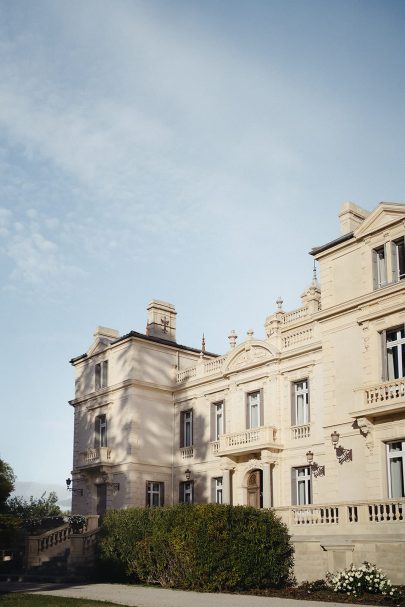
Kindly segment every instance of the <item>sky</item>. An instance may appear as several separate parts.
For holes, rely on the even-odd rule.
[[[371,211],[380,201],[404,202],[405,126],[405,3],[399,0],[71,0],[0,0],[0,274],[1,348],[0,456],[12,466],[20,482],[64,483],[72,467],[73,410],[67,403],[74,395],[73,369],[68,360],[88,350],[98,324],[120,331],[145,331],[147,303],[156,297],[177,306],[177,342],[199,348],[203,332],[208,350],[222,354],[228,350],[228,331],[235,329],[241,342],[250,328],[262,339],[265,318],[275,310],[277,296],[283,297],[285,311],[299,307],[302,290],[311,282],[313,262],[307,251],[339,236],[338,213],[343,201],[350,200]]]

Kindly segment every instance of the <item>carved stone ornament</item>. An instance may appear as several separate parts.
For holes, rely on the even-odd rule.
[[[367,448],[372,454],[374,447],[373,428],[373,424],[365,417],[358,417],[357,420],[357,425],[359,429],[361,434],[365,437],[366,441],[365,442]]]

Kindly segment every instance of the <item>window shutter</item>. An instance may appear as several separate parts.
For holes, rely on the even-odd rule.
[[[179,484],[179,503],[184,503],[184,482],[181,481]]]
[[[108,361],[104,361],[102,364],[102,387],[107,387],[108,383]]]
[[[374,290],[378,288],[379,287],[378,280],[378,255],[377,253],[374,249],[372,252],[372,268],[373,284],[373,288]]]
[[[398,271],[398,250],[397,246],[395,242],[391,242],[390,245],[390,254],[392,269],[392,282],[396,282],[399,280]]]
[[[246,429],[249,429],[250,427],[249,400],[249,394],[246,394],[245,397],[245,401],[246,419]]]
[[[211,478],[211,503],[215,503],[216,501],[216,478]]]
[[[95,420],[95,427],[94,442],[94,446],[95,448],[99,448],[100,446],[100,417],[96,417]]]
[[[95,390],[97,390],[100,388],[101,374],[101,368],[100,363],[97,363],[95,366]]]
[[[160,485],[161,495],[160,505],[163,506],[164,506],[165,490],[165,484],[163,481]]]
[[[215,441],[216,439],[215,433],[216,427],[216,405],[213,403],[211,403],[210,408],[210,433],[211,441]]]
[[[223,403],[223,434],[227,433],[226,432],[226,420],[225,422],[226,416],[226,402],[224,398]]]
[[[297,491],[296,476],[296,470],[295,468],[291,468],[291,501],[292,505],[297,505],[298,501]]]
[[[295,385],[297,385],[293,382],[291,382],[290,387],[290,392],[291,412],[291,425],[294,426],[297,424],[296,414],[295,397]]]
[[[148,493],[149,481],[146,481],[145,494],[145,506],[148,507],[150,506],[149,496]]]
[[[194,481],[195,480],[191,481],[191,503],[194,503]]]
[[[309,378],[306,379],[307,383],[308,397],[307,395],[308,401],[308,410],[307,408],[308,414],[307,412],[308,423],[310,422],[311,418],[311,407],[310,388],[310,383]]]
[[[180,412],[180,448],[184,447],[184,412]]]
[[[388,371],[387,348],[387,344],[386,342],[387,338],[386,334],[386,330],[381,331],[381,357],[382,371],[381,373],[382,381],[387,381],[388,377]]]
[[[102,446],[107,446],[108,444],[108,429],[107,418],[105,414],[103,417],[105,419],[103,420],[105,425],[104,440],[104,445]]]
[[[262,387],[259,391],[259,400],[260,398],[259,407],[259,426],[263,426],[264,424],[264,391]]]
[[[194,418],[193,411],[191,408],[190,412],[191,416],[191,441],[190,445],[193,445],[194,443]]]

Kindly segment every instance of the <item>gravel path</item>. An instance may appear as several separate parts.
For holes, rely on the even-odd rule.
[[[118,584],[104,584],[70,585],[17,583],[9,582],[0,584],[0,592],[31,592],[50,595],[108,601],[131,607],[343,607],[342,603],[328,602],[306,601],[287,599],[218,593],[200,593]],[[350,605],[345,602],[344,607],[360,607]]]

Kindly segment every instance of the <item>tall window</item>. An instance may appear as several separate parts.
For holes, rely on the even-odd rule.
[[[394,280],[399,281],[405,279],[405,255],[404,236],[402,238],[393,242],[393,270]]]
[[[108,361],[103,361],[95,365],[95,389],[97,390],[101,388],[107,387],[108,383]]]
[[[386,344],[386,351],[387,379],[396,379],[401,377],[405,377],[405,332],[404,327],[397,327],[399,328],[389,330],[385,332]]]
[[[180,447],[189,447],[193,445],[193,412],[191,409],[186,411],[181,412],[180,421],[181,426],[180,429]]]
[[[389,487],[389,497],[393,499],[405,497],[405,441],[395,441],[387,444],[388,471]]]
[[[107,422],[106,415],[98,415],[95,420],[95,448],[102,447],[107,447]]]
[[[215,503],[223,504],[223,477],[218,477],[213,479],[214,481],[214,499]]]
[[[193,503],[194,501],[194,481],[187,481],[183,482],[180,482],[179,487],[179,501],[183,503]]]
[[[385,286],[387,283],[387,263],[385,251],[385,246],[381,246],[373,251],[374,261],[374,280],[375,288],[379,288]]]
[[[256,391],[247,395],[247,427],[253,429],[251,428],[256,428],[260,426],[260,391]]]
[[[297,426],[305,425],[309,423],[309,393],[308,380],[302,380],[293,384],[292,421],[292,425],[299,425]]]
[[[224,402],[214,403],[214,440],[218,440],[220,436],[224,433]]]
[[[146,486],[146,506],[153,507],[158,507],[164,505],[164,482],[147,481]]]
[[[293,503],[297,505],[304,505],[312,503],[311,476],[310,468],[308,465],[304,467],[294,468],[292,472],[293,476],[292,481],[293,499]]]

